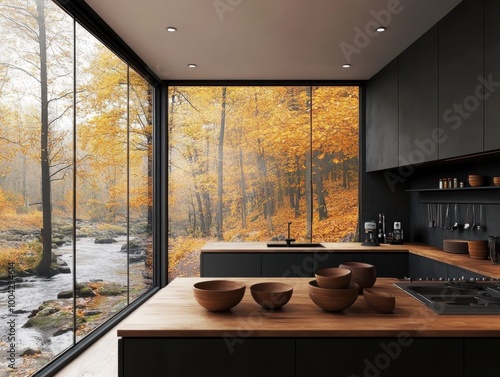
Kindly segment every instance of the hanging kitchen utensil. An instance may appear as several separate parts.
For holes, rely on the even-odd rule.
[[[430,228],[434,227],[434,224],[432,216],[432,204],[428,204],[427,209],[427,213],[428,219],[427,217],[428,223],[428,227]]]
[[[449,212],[449,204],[447,204],[446,207],[446,212],[445,216],[444,227],[442,228],[446,229],[448,228]],[[451,226],[450,227],[451,229]]]
[[[469,229],[470,227],[470,204],[467,205],[465,220],[464,229]]]
[[[473,230],[477,229],[476,216],[476,206],[474,203],[472,206],[472,223],[471,230]]]
[[[453,231],[457,230],[459,226],[458,213],[458,205],[456,204],[454,204],[454,222],[452,226],[451,225],[451,230]]]
[[[483,222],[483,204],[479,205],[479,217],[477,225],[477,229],[480,230],[484,230],[486,228],[484,223]]]

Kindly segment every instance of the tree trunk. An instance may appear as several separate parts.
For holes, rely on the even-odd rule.
[[[49,131],[48,108],[48,91],[47,70],[46,39],[44,4],[44,0],[37,0],[37,21],[39,30],[40,66],[41,109],[41,152],[40,156],[41,164],[42,206],[43,218],[42,239],[43,252],[41,260],[36,269],[39,275],[46,276],[51,276],[51,265],[52,243],[51,188],[49,158]]]
[[[244,170],[243,157],[243,150],[240,145],[239,151],[239,155],[240,175],[241,197],[241,213],[242,229],[246,229],[247,225],[246,218],[247,211],[246,204],[247,204],[246,185]]]
[[[321,161],[315,158],[315,171],[313,175],[314,182],[316,187],[316,197],[318,209],[319,220],[323,220],[327,218],[328,214],[327,210],[326,203],[324,196],[323,176],[322,174]]]
[[[306,218],[307,222],[306,229],[306,239],[311,240],[312,238],[312,202],[313,204],[312,195],[312,179],[311,158],[310,153],[306,153],[306,164],[305,177],[306,205],[307,213]]]
[[[223,153],[224,151],[223,147],[224,143],[225,123],[226,109],[226,87],[222,87],[222,98],[221,119],[219,139],[218,150],[218,164],[217,168],[218,174],[218,195],[217,218],[217,239],[222,242],[223,238],[223,165],[224,157]]]

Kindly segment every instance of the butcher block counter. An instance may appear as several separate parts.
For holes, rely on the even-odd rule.
[[[326,312],[315,305],[308,296],[308,278],[228,278],[246,283],[247,289],[241,302],[229,312],[209,312],[197,303],[193,294],[193,284],[207,278],[177,278],[130,315],[118,328],[120,376],[162,375],[171,376],[196,376],[200,375],[237,376],[351,376],[375,375],[373,369],[386,372],[383,376],[432,376],[455,375],[474,376],[463,371],[479,362],[485,368],[484,357],[492,352],[491,363],[487,363],[489,375],[494,375],[500,367],[493,356],[500,348],[500,315],[438,315],[394,285],[397,279],[378,278],[375,286],[396,296],[396,308],[392,314],[379,314],[368,308],[361,294],[352,306],[341,312]],[[295,288],[290,301],[281,310],[265,311],[252,299],[249,288],[253,283],[275,281],[290,283]],[[339,374],[332,373],[331,365],[336,365]],[[439,363],[438,367],[427,369],[434,361]]]

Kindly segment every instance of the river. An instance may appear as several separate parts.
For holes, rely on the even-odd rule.
[[[38,308],[44,301],[56,299],[59,292],[63,290],[71,290],[73,282],[73,246],[69,244],[54,250],[54,254],[67,263],[72,273],[59,274],[49,279],[37,277],[24,277],[22,282],[16,283],[15,298],[15,314],[8,313],[8,294],[4,289],[0,290],[0,344],[2,351],[7,341],[7,336],[9,328],[8,321],[15,319],[16,339],[15,345],[18,363],[22,353],[27,349],[39,350],[55,356],[72,345],[73,339],[73,332],[67,332],[59,336],[47,338],[40,332],[33,328],[23,328],[31,311]],[[77,282],[101,281],[117,283],[123,285],[127,285],[127,254],[120,251],[121,247],[126,241],[126,237],[118,237],[116,243],[108,244],[94,244],[95,239],[89,237],[77,240],[76,267]],[[6,352],[2,352],[0,363],[0,377],[6,373],[7,363]]]

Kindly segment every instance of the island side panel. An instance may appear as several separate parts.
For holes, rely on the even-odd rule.
[[[201,277],[261,277],[261,260],[262,258],[260,253],[232,253],[224,252],[222,253],[201,253],[200,260],[200,273]]]

